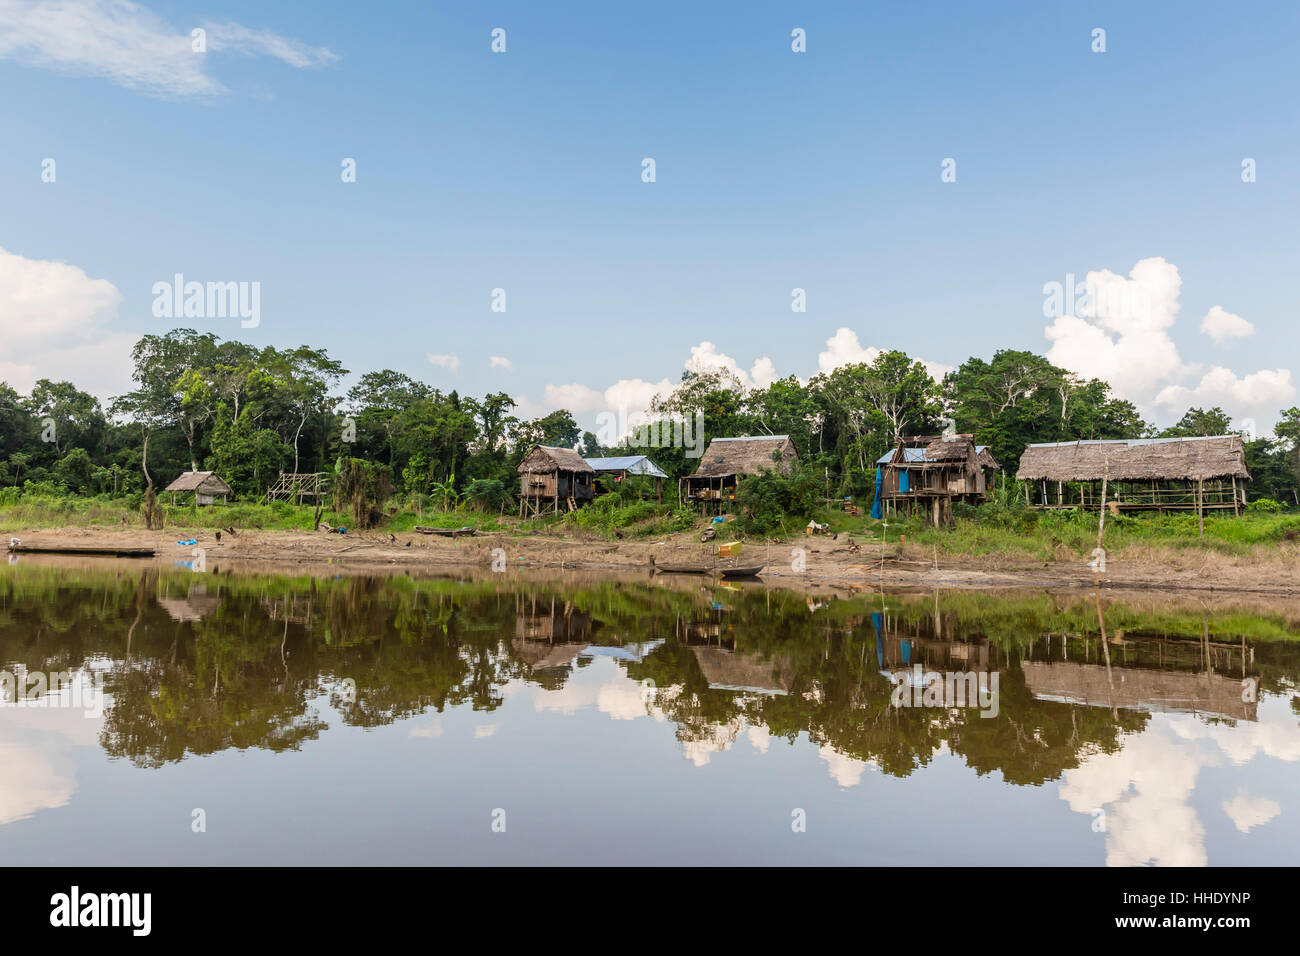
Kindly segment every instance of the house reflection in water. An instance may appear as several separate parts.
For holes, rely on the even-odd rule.
[[[510,644],[516,655],[534,676],[562,680],[572,669],[572,664],[590,643],[592,620],[589,616],[575,609],[571,602],[558,601],[553,597],[540,602],[536,597],[519,595],[516,605],[515,637]]]
[[[1028,690],[1038,699],[1091,706],[1156,713],[1192,714],[1248,721],[1257,721],[1258,678],[1249,674],[1254,652],[1245,646],[1211,641],[1207,632],[1201,639],[1117,633],[1109,639],[1110,664],[1106,663],[1098,638],[1086,639],[1070,635],[1047,636],[1033,646],[1021,664]]]
[[[221,603],[221,597],[214,595],[208,595],[206,585],[195,584],[190,587],[185,598],[166,597],[157,597],[155,601],[177,622],[196,622],[215,611]]]

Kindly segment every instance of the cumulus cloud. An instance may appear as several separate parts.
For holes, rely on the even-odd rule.
[[[547,385],[544,390],[544,401],[549,407],[566,409],[577,414],[598,410],[604,406],[604,397],[602,393],[585,385],[576,382],[565,385]]]
[[[1170,385],[1161,390],[1156,398],[1157,404],[1169,406],[1176,410],[1190,406],[1207,407],[1220,406],[1232,413],[1234,417],[1275,414],[1278,409],[1288,404],[1297,395],[1290,370],[1284,369],[1261,370],[1240,377],[1225,367],[1215,366],[1203,375],[1195,386]]]
[[[437,354],[429,353],[426,360],[432,365],[446,369],[454,373],[459,369],[460,363],[460,359],[458,355],[454,353],[446,354]]]
[[[220,94],[226,89],[207,72],[211,52],[269,56],[299,69],[332,63],[339,57],[327,48],[311,46],[269,31],[252,29],[236,23],[205,23],[207,53],[194,52],[191,31],[196,25],[172,27],[148,9],[128,0],[8,0],[0,4],[0,58],[73,75],[104,78],[125,88],[157,96],[186,97]]]
[[[778,378],[773,364],[769,357],[762,357],[756,360],[748,371],[740,367],[736,359],[718,351],[717,347],[712,341],[704,341],[690,348],[690,355],[685,364],[685,369],[693,373],[698,374],[720,370],[728,372],[735,376],[744,387],[766,387]]]
[[[1221,406],[1232,418],[1272,418],[1280,406],[1294,398],[1295,390],[1289,369],[1266,369],[1240,376],[1221,365],[1206,371],[1183,360],[1172,334],[1179,313],[1182,279],[1176,266],[1160,256],[1139,260],[1126,278],[1105,269],[1086,274],[1085,291],[1075,310],[1077,315],[1062,315],[1044,329],[1051,344],[1046,357],[1057,365],[1086,378],[1099,378],[1109,383],[1119,397],[1134,401],[1147,416],[1155,409],[1192,405]],[[1246,320],[1215,305],[1202,320],[1200,330],[1218,342],[1251,334],[1254,327]],[[1186,380],[1200,374],[1196,385]]]
[[[0,248],[0,342],[5,343],[0,365],[0,378],[21,392],[28,392],[38,378],[69,380],[102,399],[126,390],[129,384],[130,352],[135,337],[113,329],[123,295],[109,280],[90,278],[83,269],[59,261],[31,259]]]
[[[1108,270],[1088,272],[1086,279],[1087,292],[1077,310],[1080,315],[1063,315],[1046,329],[1045,335],[1052,344],[1046,356],[1051,362],[1085,377],[1106,379],[1120,395],[1134,400],[1148,399],[1156,386],[1188,371],[1169,332],[1175,323],[1180,306],[1181,279],[1177,267],[1158,256],[1138,261],[1127,279]]]
[[[825,343],[825,348],[818,356],[818,369],[820,373],[828,374],[841,367],[854,364],[872,364],[885,350],[872,346],[863,347],[856,332],[846,327],[840,327]],[[953,366],[923,359],[916,359],[921,361],[927,372],[936,382],[941,381],[947,373],[953,371]]]
[[[1202,320],[1200,327],[1201,332],[1208,335],[1217,343],[1222,344],[1230,339],[1248,337],[1254,333],[1254,325],[1239,315],[1228,312],[1220,306],[1215,305]]]
[[[503,368],[507,370],[511,370],[513,366],[511,361],[507,358],[502,356],[489,356],[489,360],[490,368]]]

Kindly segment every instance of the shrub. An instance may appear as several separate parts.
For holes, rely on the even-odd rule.
[[[1272,498],[1262,497],[1250,502],[1247,506],[1247,510],[1251,512],[1278,513],[1285,510],[1285,506]]]

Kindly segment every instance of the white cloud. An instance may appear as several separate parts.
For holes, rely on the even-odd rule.
[[[669,395],[675,386],[666,378],[654,383],[637,378],[620,380],[604,390],[605,408],[613,412],[626,409],[629,416],[636,416],[648,410],[654,398]]]
[[[28,392],[38,378],[73,381],[78,387],[104,399],[129,387],[130,353],[135,337],[112,329],[123,296],[108,280],[90,278],[81,268],[62,262],[32,259],[0,249],[0,342],[5,343],[0,365],[0,377],[21,392]]]
[[[1232,338],[1243,338],[1254,334],[1254,325],[1240,316],[1226,311],[1221,306],[1215,305],[1202,320],[1200,327],[1201,332],[1210,336],[1216,343],[1221,344]]]
[[[1191,406],[1202,407],[1221,406],[1235,417],[1273,416],[1296,396],[1296,390],[1290,370],[1284,369],[1262,370],[1239,377],[1226,367],[1216,366],[1204,374],[1199,383],[1192,387],[1170,385],[1161,390],[1155,399],[1158,404],[1172,407],[1176,410]]]
[[[872,346],[863,347],[856,332],[846,327],[840,327],[835,334],[826,340],[826,347],[818,356],[818,371],[824,374],[828,374],[841,367],[854,364],[872,364],[885,350]],[[954,366],[918,358],[926,369],[931,378],[938,382],[949,372],[953,371]]]
[[[454,373],[459,370],[460,362],[459,356],[454,353],[446,354],[438,354],[428,353],[427,358],[428,362],[433,365],[444,368]]]
[[[503,368],[510,371],[513,367],[511,362],[508,358],[501,356],[489,356],[490,368]]]
[[[1202,368],[1183,361],[1172,334],[1179,311],[1182,279],[1176,266],[1159,256],[1138,261],[1126,279],[1107,270],[1088,272],[1085,292],[1074,315],[1061,316],[1044,330],[1051,346],[1046,356],[1051,362],[1086,378],[1099,378],[1109,383],[1118,396],[1134,402],[1149,417],[1156,408],[1179,410],[1178,405],[1220,406],[1235,419],[1273,420],[1278,409],[1296,394],[1289,369],[1264,369],[1241,376],[1220,365],[1202,373]],[[1199,328],[1218,342],[1253,333],[1253,325],[1216,305],[1206,315]],[[1200,382],[1191,385],[1186,379],[1201,374]]]
[[[339,59],[325,47],[314,47],[266,30],[254,30],[235,23],[204,23],[208,53],[198,53],[192,49],[191,25],[171,27],[146,7],[124,0],[7,0],[0,4],[0,58],[74,75],[105,78],[126,88],[155,95],[182,97],[212,95],[225,91],[221,83],[207,73],[212,52],[270,56],[297,68],[319,66]]]
[[[223,23],[205,23],[208,51],[227,51],[246,56],[262,55],[271,57],[297,68],[311,68],[330,64],[339,61],[339,56],[325,47],[315,47],[267,30],[255,30],[230,21]]]
[[[769,357],[758,358],[748,371],[740,367],[738,363],[733,357],[719,352],[716,345],[710,341],[703,341],[690,349],[690,356],[685,363],[685,369],[697,374],[720,370],[726,371],[736,376],[744,387],[765,387],[777,379],[774,365]]]
[[[1264,825],[1281,814],[1281,808],[1276,801],[1263,797],[1250,797],[1240,790],[1234,798],[1223,802],[1222,807],[1239,831],[1245,834],[1254,827]]]
[[[598,410],[604,406],[604,398],[601,392],[579,383],[571,383],[566,385],[547,385],[544,390],[544,402],[554,409],[564,408],[576,414]]]
[[[1087,294],[1080,304],[1078,316],[1061,316],[1044,331],[1052,345],[1046,356],[1051,362],[1082,376],[1107,380],[1120,396],[1137,401],[1148,400],[1158,385],[1187,372],[1169,332],[1175,323],[1180,304],[1181,278],[1176,267],[1159,256],[1138,261],[1127,279],[1107,270],[1088,272],[1086,279]]]

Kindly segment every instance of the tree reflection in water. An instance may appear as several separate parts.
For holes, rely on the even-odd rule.
[[[687,586],[682,591],[619,580],[542,583],[493,576],[485,580],[344,577],[327,579],[135,571],[13,567],[0,581],[0,659],[33,670],[67,670],[108,659],[108,706],[100,739],[107,753],[146,768],[229,749],[295,750],[310,745],[334,719],[356,727],[377,727],[448,707],[490,712],[504,705],[506,686],[519,680],[553,692],[597,655],[613,656],[627,679],[641,683],[646,711],[669,718],[684,748],[725,749],[746,726],[793,743],[801,734],[825,750],[905,777],[946,749],[981,774],[1000,773],[1010,784],[1035,785],[1059,778],[1089,754],[1115,752],[1159,710],[1197,712],[1207,721],[1252,721],[1255,707],[1238,693],[1245,677],[1261,694],[1292,694],[1300,673],[1300,623],[1291,611],[1223,606],[1190,610],[1183,604],[1075,593],[969,593],[812,599],[792,592]],[[916,665],[937,672],[995,671],[1000,675],[998,716],[986,719],[973,707],[893,707],[893,679]]]

